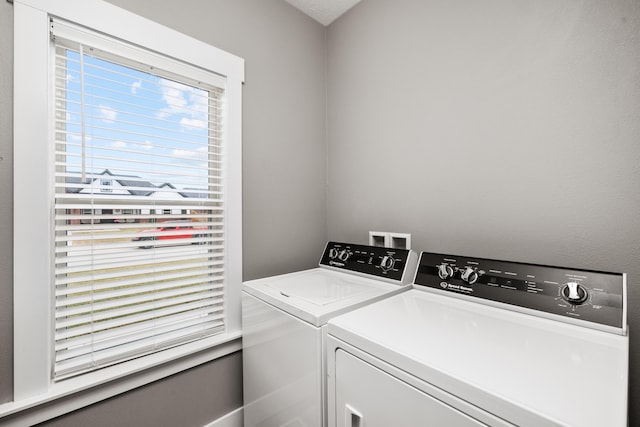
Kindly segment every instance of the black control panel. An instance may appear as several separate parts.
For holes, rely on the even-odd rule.
[[[409,250],[351,244],[350,243],[328,242],[320,261],[320,265],[371,275],[400,282],[404,280],[408,283],[412,278],[412,272],[404,273],[410,266],[410,258],[413,253],[413,268],[417,262],[415,261],[416,255]]]
[[[626,330],[626,313],[624,309],[626,290],[625,276],[622,274],[563,268],[452,255],[422,252],[419,262],[415,280],[416,287],[423,286],[457,294],[534,310],[546,313]]]

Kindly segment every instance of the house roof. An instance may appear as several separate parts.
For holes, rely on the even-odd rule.
[[[182,191],[178,193],[186,198],[196,198],[205,199],[207,198],[207,194],[204,189],[186,188]]]
[[[151,196],[157,189],[166,188],[176,189],[176,187],[170,183],[164,183],[158,186],[135,175],[123,175],[115,174],[108,169],[106,169],[98,174],[93,174],[93,178],[85,178],[84,183],[78,171],[76,176],[72,175],[66,177],[66,183],[72,185],[67,185],[66,190],[67,193],[80,193],[85,187],[80,186],[76,187],[72,184],[83,185],[88,185],[106,175],[118,182],[122,189],[126,190],[130,195],[137,196]],[[178,192],[182,197],[189,198],[206,198],[206,193],[202,193],[203,189],[185,189],[189,191]]]

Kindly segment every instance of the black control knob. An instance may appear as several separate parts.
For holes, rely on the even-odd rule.
[[[477,281],[479,276],[475,269],[474,269],[470,267],[466,267],[462,273],[461,276],[462,280],[468,283],[469,284],[473,284]]]
[[[587,290],[580,284],[576,282],[570,282],[566,283],[561,292],[563,298],[573,305],[579,305],[583,303],[587,300],[589,295]]]
[[[444,263],[437,266],[438,268],[438,274],[441,279],[445,280],[453,276],[454,272],[453,268],[452,267]]]
[[[383,256],[380,266],[381,267],[383,271],[388,271],[390,270],[394,267],[395,263],[395,259],[393,257],[389,256]]]
[[[344,249],[339,253],[338,258],[338,259],[344,262],[346,262],[348,258],[349,258],[351,254],[348,250]]]

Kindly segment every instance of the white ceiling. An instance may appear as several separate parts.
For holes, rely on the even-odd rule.
[[[289,3],[325,26],[329,24],[356,4],[362,0],[284,0]]]

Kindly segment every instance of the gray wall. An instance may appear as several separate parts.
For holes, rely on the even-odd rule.
[[[631,397],[632,425],[640,425],[640,225],[640,8],[638,0],[539,0],[533,1],[477,0],[364,0],[328,28],[328,237],[332,239],[366,243],[369,230],[411,232],[415,249],[624,272],[628,272],[631,340]]]
[[[242,388],[228,385],[236,383],[242,376],[242,354],[238,352],[218,360],[210,366],[200,366],[106,400],[38,425],[44,427],[111,427],[115,426],[192,427],[200,427],[212,422],[212,414],[223,415],[236,409],[242,401]]]
[[[243,98],[243,184],[244,280],[314,267],[326,240],[325,28],[281,0],[185,0],[178,2],[147,0],[112,0],[118,5],[244,58],[246,62],[246,81]],[[92,426],[102,419],[107,423],[117,413],[135,425],[159,407],[166,407],[182,418],[178,425],[197,425],[203,420],[210,421],[241,404],[242,376],[237,368],[241,355],[237,353],[230,371],[220,367],[218,361],[196,368],[197,376],[186,372],[56,420],[52,425],[85,425],[90,418]],[[12,5],[0,0],[0,98],[4,104],[0,108],[0,175],[0,343],[0,403],[12,400],[12,159]],[[206,378],[221,390],[228,390],[233,402],[217,393],[208,393],[197,379]],[[192,412],[193,405],[186,400],[175,404],[175,396],[189,396],[207,392],[205,399],[199,398],[199,409]],[[156,425],[170,425],[175,418],[165,417],[165,423]]]

